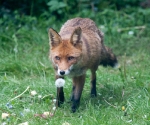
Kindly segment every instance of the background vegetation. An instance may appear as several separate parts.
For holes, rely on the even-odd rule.
[[[150,124],[150,98],[150,72],[149,68],[150,64],[150,31],[150,4],[149,0],[108,0],[110,1],[102,0],[63,0],[32,0],[28,1],[24,0],[1,0],[0,3],[0,79],[0,114],[7,113],[11,116],[5,119],[0,118],[0,123],[4,125],[5,124],[16,125],[23,122],[27,122],[32,125],[54,124],[74,125],[78,124],[89,125],[125,125],[129,124],[138,125],[146,125]],[[105,44],[112,48],[118,59],[121,66],[117,69],[113,69],[109,67],[105,68],[100,66],[97,72],[97,80],[98,98],[91,99],[89,95],[90,85],[90,74],[88,71],[87,73],[85,86],[81,100],[81,104],[78,110],[75,114],[72,114],[69,109],[70,105],[67,101],[69,98],[71,90],[71,80],[66,77],[65,93],[66,99],[66,103],[60,108],[56,109],[54,116],[46,119],[39,117],[34,117],[38,114],[41,114],[46,111],[52,112],[53,102],[51,101],[55,98],[56,92],[56,88],[54,85],[55,80],[52,66],[48,59],[49,47],[47,32],[48,28],[52,27],[58,31],[63,23],[67,20],[76,17],[87,17],[93,19],[97,25],[105,34]],[[13,100],[12,99],[24,91],[29,86],[30,88],[21,96]],[[36,91],[38,95],[31,96],[32,89]],[[38,98],[40,94],[43,98]]]

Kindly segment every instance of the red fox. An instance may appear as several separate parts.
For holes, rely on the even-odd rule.
[[[96,88],[96,69],[97,71],[99,65],[107,66],[108,65],[113,67],[117,64],[117,60],[116,56],[112,53],[112,50],[104,45],[103,40],[103,34],[97,27],[95,23],[91,19],[85,18],[75,18],[67,21],[61,28],[59,33],[57,33],[54,29],[50,28],[48,33],[49,37],[50,45],[50,55],[49,57],[52,62],[54,69],[55,69],[56,79],[60,78],[64,78],[64,76],[70,76],[72,79],[73,83],[71,99],[72,103],[72,107],[71,108],[72,112],[75,112],[80,103],[80,99],[84,85],[86,72],[89,68],[91,71],[91,96],[93,97],[97,95]],[[64,102],[64,96],[63,87],[60,87],[60,92],[57,96],[58,100],[58,104],[60,107],[60,104]]]

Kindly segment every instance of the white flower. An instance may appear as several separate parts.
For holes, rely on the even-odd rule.
[[[8,123],[4,122],[0,125],[8,125],[6,124]]]
[[[9,117],[9,114],[7,113],[2,113],[2,119],[7,119],[5,118]]]
[[[54,114],[50,112],[44,112],[43,114],[46,119],[49,115],[51,118]]]
[[[147,118],[147,115],[144,115],[143,118]]]
[[[129,35],[133,35],[135,33],[133,31],[129,31],[128,33]]]
[[[56,107],[53,107],[53,110],[56,110]]]
[[[133,120],[129,120],[129,121],[126,122],[128,123],[133,122],[131,121]]]
[[[15,53],[19,52],[18,51],[17,47],[15,47],[14,50]]]
[[[71,125],[71,124],[65,121],[62,125]]]
[[[55,99],[53,99],[53,103],[56,103],[57,100]]]
[[[26,122],[18,124],[19,125],[28,125],[28,122]]]
[[[105,29],[105,26],[103,25],[98,26],[101,28],[99,29]]]
[[[34,96],[38,93],[34,90],[33,91],[32,90],[30,94],[32,95],[30,96]]]
[[[82,116],[79,116],[79,118],[82,118]]]
[[[50,114],[50,112],[45,112],[43,113],[45,116],[49,116]]]
[[[38,95],[38,98],[41,99],[42,97],[42,95]]]
[[[25,107],[24,112],[30,112],[30,109],[26,108]]]
[[[59,88],[64,86],[65,82],[65,80],[61,78],[58,78],[55,82],[55,86]]]

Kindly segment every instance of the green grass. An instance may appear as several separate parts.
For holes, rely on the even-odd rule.
[[[69,100],[71,89],[71,79],[66,78],[65,93],[66,100],[62,107],[57,109],[54,116],[50,118],[44,119],[33,116],[36,114],[41,114],[44,112],[49,111],[53,105],[52,101],[56,96],[56,88],[54,84],[55,81],[53,69],[48,58],[49,48],[48,38],[46,28],[41,26],[29,24],[30,22],[18,29],[16,29],[17,25],[8,23],[8,29],[4,25],[0,32],[0,105],[0,114],[4,113],[9,113],[10,117],[4,120],[0,119],[1,124],[5,122],[11,125],[16,125],[23,122],[29,122],[29,125],[42,125],[47,124],[58,125],[67,122],[72,125],[82,124],[85,125],[137,125],[146,125],[150,124],[150,113],[149,115],[150,107],[150,72],[149,68],[150,64],[150,54],[149,32],[150,28],[148,22],[143,22],[140,20],[140,25],[145,25],[146,29],[134,29],[126,30],[121,33],[117,32],[117,28],[130,27],[138,26],[135,24],[131,25],[129,19],[128,22],[123,19],[126,17],[121,17],[122,13],[120,12],[115,12],[116,20],[109,21],[103,14],[102,20],[103,19],[107,20],[102,25],[106,27],[102,30],[105,32],[105,43],[112,48],[118,57],[119,62],[121,66],[119,69],[113,69],[109,67],[105,68],[100,66],[97,72],[97,88],[98,96],[95,98],[90,98],[90,72],[87,71],[86,82],[81,99],[81,103],[79,108],[76,113],[71,113],[70,108],[71,104],[66,102]],[[22,95],[22,96],[10,102],[10,100],[24,91],[28,86],[31,88]],[[45,96],[51,94],[51,96],[40,100],[37,95],[40,95]],[[31,96],[30,93],[32,90],[36,90],[37,94],[35,97]],[[9,102],[14,108],[10,108],[5,105]],[[134,31],[133,35],[128,34],[129,30]],[[117,25],[113,27],[114,21],[118,21]],[[123,105],[125,107],[125,111],[121,110]],[[137,21],[133,17],[131,22]],[[40,23],[44,24],[44,20],[40,20]],[[124,24],[119,22],[120,20],[124,20]],[[126,19],[130,16],[133,16],[130,13]],[[147,16],[145,20],[149,20]],[[99,21],[95,18],[99,25]],[[25,111],[29,108],[29,112]]]

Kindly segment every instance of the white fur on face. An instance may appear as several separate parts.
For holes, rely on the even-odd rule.
[[[70,69],[64,70],[62,70],[66,73],[63,75],[69,75],[71,70],[72,70],[73,66],[72,64],[69,68]],[[59,76],[63,76],[60,74],[60,71],[63,71],[58,68],[58,71],[57,72]]]

